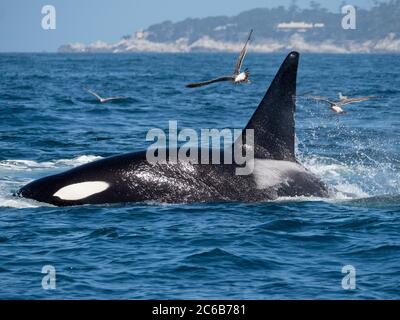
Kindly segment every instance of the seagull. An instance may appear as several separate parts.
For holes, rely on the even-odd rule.
[[[373,96],[367,97],[351,98],[345,97],[340,94],[339,98],[342,97],[339,101],[332,101],[325,98],[316,96],[311,98],[315,100],[320,101],[327,102],[330,106],[331,110],[339,114],[343,114],[347,113],[341,108],[345,105],[353,103],[361,102],[377,98]]]
[[[244,83],[249,83],[249,77],[250,73],[248,69],[246,69],[242,72],[240,71],[244,59],[247,53],[248,47],[253,31],[253,29],[251,29],[246,42],[238,58],[235,66],[234,73],[230,76],[225,76],[202,82],[188,84],[186,87],[193,88],[208,85],[216,82],[229,81],[235,84]]]
[[[99,101],[101,103],[106,103],[112,101],[120,100],[124,100],[128,98],[120,96],[113,97],[103,98],[100,95],[88,88],[84,87],[85,90],[89,93],[96,97]]]

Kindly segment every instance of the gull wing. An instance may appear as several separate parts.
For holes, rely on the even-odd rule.
[[[370,96],[372,97],[367,97],[351,98],[342,100],[341,103],[343,105],[354,103],[356,103],[366,101],[373,99],[375,99],[378,97]]]
[[[84,88],[86,91],[94,96],[99,100],[103,100],[103,98],[101,97],[95,92],[88,88]]]
[[[103,99],[104,102],[106,102],[118,100],[124,100],[128,98],[126,97],[118,96],[116,97],[111,97]]]
[[[253,33],[253,29],[252,28],[249,34],[246,42],[237,60],[235,67],[234,74],[236,74],[236,75],[240,73],[240,70],[244,59],[247,53],[248,48],[248,44],[251,39],[252,33]]]
[[[331,101],[324,97],[316,96],[309,96],[310,98],[314,100],[319,101],[325,102],[331,105],[338,104],[342,104],[340,103]]]
[[[221,77],[206,81],[203,82],[193,83],[186,85],[186,87],[191,88],[199,87],[207,85],[218,82],[227,81],[231,81],[235,78],[231,76],[223,76],[225,77]]]

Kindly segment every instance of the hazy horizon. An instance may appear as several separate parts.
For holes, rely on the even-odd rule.
[[[301,8],[309,7],[311,1],[305,0],[294,1],[290,0],[282,1],[275,0],[265,1],[260,0],[236,1],[221,0],[217,2],[209,0],[205,0],[201,3],[178,0],[165,1],[153,0],[137,0],[133,1],[125,0],[110,1],[106,0],[86,0],[79,2],[75,0],[66,1],[58,0],[45,1],[41,0],[34,0],[27,2],[20,0],[3,0],[0,4],[0,52],[54,52],[63,44],[76,42],[89,43],[99,40],[110,42],[115,42],[124,35],[131,34],[135,31],[163,21],[170,20],[174,22],[190,18],[201,18],[211,16],[233,16],[250,9],[265,7],[276,7],[280,5],[289,6],[294,3]],[[57,30],[43,30],[41,26],[42,16],[41,10],[44,5],[52,5],[56,8],[57,18]],[[320,5],[333,12],[337,12],[344,1],[337,1],[319,0]],[[374,5],[374,0],[353,0],[350,4],[367,9]]]

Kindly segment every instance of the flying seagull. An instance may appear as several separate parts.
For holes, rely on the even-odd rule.
[[[92,90],[88,88],[84,87],[84,88],[87,92],[91,94],[98,99],[100,103],[106,103],[112,101],[124,100],[128,98],[125,97],[119,96],[114,97],[110,97],[104,98],[102,97],[98,94]]]
[[[375,96],[369,96],[353,98],[349,98],[348,96],[343,96],[341,92],[339,92],[339,98],[341,103],[347,103],[345,104],[352,103],[353,103],[365,101],[372,99],[375,99],[379,97]]]
[[[250,41],[253,31],[253,29],[251,29],[246,42],[237,60],[233,74],[229,76],[225,76],[202,82],[188,84],[186,87],[191,88],[193,88],[208,85],[213,83],[225,81],[229,81],[235,84],[246,82],[247,83],[251,82],[248,80],[250,73],[247,68],[246,70],[242,72],[240,71],[242,66],[243,61],[246,55],[248,49],[248,45]]]
[[[345,97],[340,94],[339,98],[341,99],[338,101],[332,101],[322,97],[310,97],[313,99],[318,101],[322,101],[328,103],[330,106],[331,110],[339,114],[344,114],[346,113],[343,109],[342,107],[349,104],[361,102],[377,98],[373,96],[367,97],[351,98]]]

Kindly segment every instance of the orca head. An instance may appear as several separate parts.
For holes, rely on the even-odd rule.
[[[35,200],[41,202],[45,202],[52,203],[52,201],[49,201],[54,193],[54,189],[53,184],[51,177],[45,177],[31,182],[24,186],[15,193],[16,196],[22,197]]]

